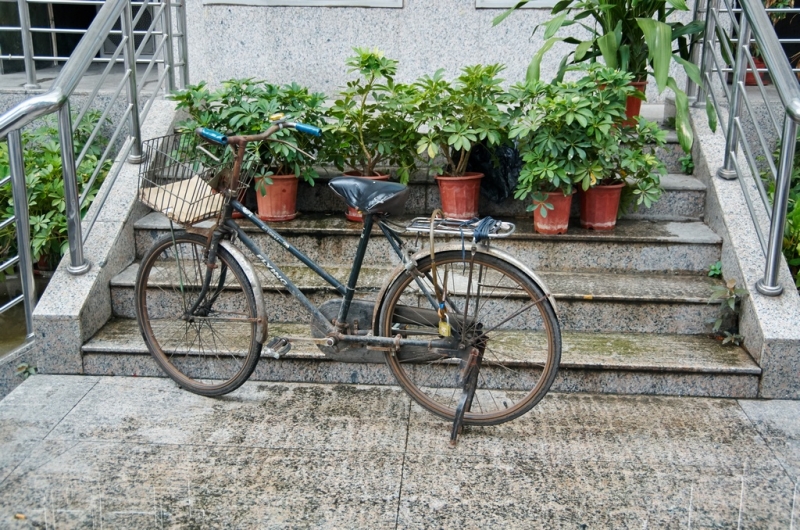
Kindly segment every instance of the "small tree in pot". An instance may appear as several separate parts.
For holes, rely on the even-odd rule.
[[[500,64],[467,66],[463,69],[461,75],[452,83],[444,79],[443,69],[431,76],[427,76],[416,82],[419,93],[419,104],[413,118],[418,129],[425,130],[417,144],[417,153],[427,153],[431,167],[439,184],[445,216],[466,219],[477,216],[481,174],[467,174],[466,169],[472,149],[477,143],[482,141],[489,146],[501,144],[504,134],[504,114],[499,107],[508,101],[508,95],[501,86],[502,79],[497,77],[504,68]],[[454,186],[458,187],[467,186],[472,192],[472,196],[463,202],[450,204],[449,198],[464,197],[464,192],[451,193],[450,188]]]

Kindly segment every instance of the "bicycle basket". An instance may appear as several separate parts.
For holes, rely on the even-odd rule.
[[[218,193],[217,189],[228,177],[232,168],[232,160],[225,162],[219,162],[196,148],[203,141],[191,132],[161,137],[142,142],[145,161],[140,170],[138,195],[139,200],[154,210],[162,213],[175,222],[185,225],[190,225],[219,215],[228,201],[225,194]],[[251,163],[241,170],[236,196],[245,191],[252,179]],[[225,153],[220,146],[214,146],[218,155]]]

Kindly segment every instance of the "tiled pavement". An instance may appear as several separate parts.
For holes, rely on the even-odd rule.
[[[800,473],[800,402],[553,393],[523,418],[497,427],[467,429],[455,449],[448,445],[449,426],[418,407],[397,387],[264,383],[251,382],[222,399],[203,398],[181,390],[167,379],[36,375],[0,402],[0,528],[505,528],[797,528],[800,524],[797,484]]]

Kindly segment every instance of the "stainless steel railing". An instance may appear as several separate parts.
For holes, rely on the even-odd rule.
[[[722,178],[739,180],[765,256],[764,277],[757,282],[756,289],[764,295],[777,296],[783,292],[778,279],[798,124],[800,120],[800,86],[773,27],[773,21],[779,16],[799,14],[800,9],[766,9],[760,0],[738,0],[738,5],[732,0],[706,0],[695,16],[706,16],[701,69],[704,85],[700,87],[688,86],[689,94],[697,93],[696,105],[706,105],[707,101],[714,105],[726,138],[724,162],[717,175]],[[762,228],[759,214],[750,192],[753,187],[769,215],[767,235]],[[753,77],[755,85],[749,88],[744,84],[748,73]],[[758,68],[755,59],[756,51],[766,65]],[[761,76],[768,71],[772,87]],[[774,154],[776,148],[779,152],[775,165]],[[771,201],[769,187],[774,190]]]
[[[139,65],[145,40],[138,48],[134,47],[134,18],[130,0],[107,0],[48,91],[23,101],[0,116],[0,140],[7,139],[10,170],[10,175],[0,182],[0,186],[11,184],[14,198],[14,218],[5,222],[4,227],[12,222],[16,223],[18,255],[0,265],[0,271],[15,265],[19,268],[23,294],[1,307],[0,312],[24,302],[28,340],[33,336],[32,313],[36,300],[32,264],[28,205],[25,184],[25,162],[20,130],[37,118],[52,114],[57,114],[64,183],[69,257],[68,272],[81,275],[92,267],[83,255],[83,245],[97,217],[83,220],[86,231],[82,233],[81,209],[105,162],[118,154],[137,164],[142,159],[140,124],[146,117],[155,98],[164,92],[175,88],[174,60],[173,49],[175,37],[170,13],[171,7],[169,0],[158,3],[162,31],[149,33],[146,39],[153,39],[152,45],[155,52],[149,61]],[[70,111],[70,98],[116,24],[121,28],[119,43],[74,120]],[[83,190],[79,190],[76,171],[93,141],[115,114],[114,109],[122,110],[120,117],[113,123],[108,144],[97,162],[97,167]],[[99,107],[101,116],[82,151],[75,156],[73,134],[89,110]],[[119,70],[118,60],[122,62],[122,75],[115,87],[110,73]],[[104,189],[109,191],[121,168],[118,164],[115,171],[105,177],[111,181]],[[177,46],[180,62],[185,70],[185,45]],[[92,210],[98,213],[106,198],[105,194],[94,199],[101,204]],[[151,82],[147,92],[138,78]],[[139,9],[146,9],[149,2],[142,2]]]
[[[22,54],[0,53],[0,60],[20,60],[24,62],[26,78],[25,88],[39,88],[35,61],[47,61],[56,64],[66,62],[69,58],[58,48],[56,36],[72,34],[83,35],[87,30],[62,27],[57,26],[52,13],[52,5],[82,6],[103,6],[106,0],[16,0],[19,17],[19,25],[0,25],[0,32],[15,34],[19,34],[22,42]],[[156,63],[167,63],[171,65],[170,89],[175,89],[175,76],[178,74],[182,87],[189,83],[185,49],[186,17],[183,1],[157,0],[144,0],[131,2],[135,14],[132,21],[133,29],[132,34],[137,44],[136,62],[140,64],[149,64],[154,54],[152,37],[157,38],[167,33],[174,40],[179,52],[179,61],[172,60],[168,57],[164,60],[157,58]],[[31,25],[30,7],[34,3],[48,6],[50,24],[46,26],[35,26]],[[50,36],[50,50],[40,50],[35,54],[33,39],[34,34],[45,34]],[[91,61],[99,63],[112,61],[121,63],[123,59],[110,53],[94,55]],[[123,34],[123,29],[114,27],[107,36],[119,39]],[[170,6],[175,10],[176,18],[171,17]]]

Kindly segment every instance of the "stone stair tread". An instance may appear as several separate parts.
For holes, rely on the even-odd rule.
[[[564,332],[561,369],[639,371],[646,372],[674,372],[708,374],[759,375],[762,371],[745,350],[739,347],[722,345],[717,341],[707,336],[693,335]],[[97,334],[84,344],[82,350],[84,354],[131,354],[148,355],[147,349],[134,319],[111,319]],[[284,359],[328,361],[312,342],[296,342]],[[299,337],[308,335],[308,326],[301,324],[270,324],[269,336]],[[509,335],[522,335],[526,332],[508,332]],[[522,337],[513,337],[514,341],[525,342]]]
[[[704,183],[692,175],[670,173],[661,177],[661,183],[665,191],[706,191],[707,187]]]
[[[551,291],[557,300],[647,302],[708,304],[712,286],[723,284],[720,280],[698,275],[683,275],[648,273],[577,272],[567,271],[563,272],[541,271],[538,275]],[[305,266],[277,264],[302,290],[331,290],[334,289]],[[380,289],[395,267],[363,267],[358,283],[365,292],[374,292]],[[133,288],[138,270],[138,263],[133,263],[111,280],[111,287]],[[350,272],[350,266],[325,266],[328,272],[345,284]],[[275,287],[276,283],[266,283],[273,278],[262,264],[256,263],[256,270],[261,269],[262,287]]]
[[[657,242],[671,244],[707,244],[716,245],[721,243],[722,239],[701,221],[661,221],[630,219],[619,219],[615,229],[608,231],[598,231],[583,229],[577,226],[570,226],[568,233],[554,236],[534,233],[532,217],[513,218],[517,230],[508,239],[550,240],[628,243],[633,242]],[[285,236],[300,235],[341,235],[358,236],[361,231],[361,224],[348,221],[340,214],[304,214],[291,221],[271,224],[271,227]],[[135,223],[136,230],[169,230],[170,222],[162,213],[152,212]],[[397,224],[405,225],[413,216],[399,216],[391,219]],[[244,225],[246,232],[261,232],[256,228],[248,223]],[[211,225],[212,220],[201,224]],[[378,228],[375,228],[376,233],[380,233]]]

